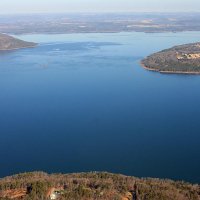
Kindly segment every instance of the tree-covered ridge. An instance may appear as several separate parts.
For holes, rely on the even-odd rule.
[[[22,40],[17,39],[11,36],[3,34],[0,33],[0,48],[1,52],[3,50],[11,50],[16,49],[27,48],[36,46],[36,43],[30,42],[26,42]]]
[[[54,174],[50,175],[42,172],[37,172],[33,173],[26,173],[0,179],[0,200],[12,199],[37,200],[44,200],[54,198],[62,200],[100,200],[128,200],[133,198],[133,195],[137,195],[137,198],[141,200],[200,200],[200,186],[182,182],[177,182],[169,180],[164,180],[147,178],[143,179],[114,174],[93,172],[89,173],[67,174]]]
[[[187,44],[178,46],[155,53],[142,60],[142,65],[146,68],[150,70],[153,70],[161,72],[178,73],[200,73],[200,43],[194,43],[192,44]]]

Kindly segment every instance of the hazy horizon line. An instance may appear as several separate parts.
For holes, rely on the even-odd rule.
[[[23,15],[40,14],[106,14],[116,14],[120,13],[125,14],[144,13],[154,14],[160,14],[183,13],[200,13],[200,10],[193,10],[189,11],[72,11],[56,12],[50,12],[46,11],[40,12],[25,12],[5,13],[0,13],[0,15]]]

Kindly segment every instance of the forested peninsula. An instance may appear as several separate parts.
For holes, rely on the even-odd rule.
[[[146,69],[163,73],[175,73],[196,74],[200,74],[200,43],[194,43],[190,44],[187,44],[173,47],[169,49],[164,50],[157,53],[155,53],[147,57],[141,61],[142,66]]]

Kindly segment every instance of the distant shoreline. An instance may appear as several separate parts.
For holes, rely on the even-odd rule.
[[[53,31],[47,32],[39,32],[41,31],[35,32],[23,32],[25,33],[10,32],[4,33],[7,34],[16,36],[25,35],[54,35],[54,34],[58,35],[62,35],[67,34],[65,35],[72,34],[99,34],[106,34],[123,33],[139,33],[152,34],[171,33],[175,33],[192,32],[200,32],[200,30],[196,31],[185,30],[175,31],[157,31],[139,31],[134,30],[132,31],[125,31],[121,30],[123,31],[88,31],[80,32],[82,31],[66,32],[51,32]]]

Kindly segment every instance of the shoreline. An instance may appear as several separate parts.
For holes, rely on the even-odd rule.
[[[12,48],[8,49],[0,49],[0,52],[10,51],[15,50],[24,49],[29,48],[33,48],[39,45],[37,44],[34,45],[25,47]]]
[[[93,30],[95,31],[76,31],[72,32],[68,31],[60,32],[55,32],[51,31],[45,32],[40,31],[36,32],[26,32],[22,33],[16,32],[7,32],[3,34],[15,35],[13,36],[22,35],[38,35],[36,34],[43,35],[51,35],[58,34],[56,35],[69,34],[91,34],[96,33],[98,34],[103,33],[107,34],[106,33],[110,34],[108,33],[139,33],[150,34],[154,34],[171,33],[183,33],[198,32],[199,34],[200,30],[194,31],[196,30],[188,30],[170,31],[165,30],[161,31],[146,31],[140,30],[142,31],[137,30],[129,31],[123,30],[117,31],[119,30],[113,31],[115,30],[107,31],[97,31]]]
[[[140,64],[142,67],[143,68],[146,70],[151,71],[157,72],[163,74],[178,74],[193,75],[200,75],[200,72],[188,72],[184,71],[186,72],[182,71],[161,71],[157,69],[150,68],[146,66],[142,63],[142,62],[141,60]]]
[[[153,200],[168,199],[180,200],[181,199],[188,199],[188,196],[195,200],[200,199],[199,189],[200,185],[197,183],[192,183],[184,181],[175,181],[170,179],[150,178],[139,178],[137,177],[124,175],[119,173],[99,172],[94,171],[92,172],[85,172],[64,174],[62,173],[50,174],[40,171],[36,172],[30,172],[22,173],[0,179],[0,199],[76,199],[83,200],[88,199],[111,200],[115,199],[126,200],[131,199],[135,196],[139,199],[149,199]]]

